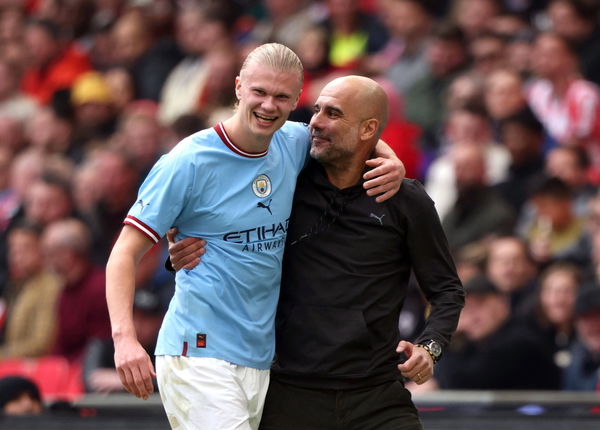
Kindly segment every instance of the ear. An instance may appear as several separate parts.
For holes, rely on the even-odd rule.
[[[235,91],[236,97],[238,101],[241,100],[241,80],[240,76],[237,76],[235,79]]]
[[[302,89],[301,88],[293,104],[293,106],[292,110],[295,110],[297,107],[299,100],[300,97],[302,93]]]
[[[364,141],[374,138],[377,133],[379,126],[379,121],[374,118],[369,118],[371,119],[364,120],[360,127],[360,139]]]

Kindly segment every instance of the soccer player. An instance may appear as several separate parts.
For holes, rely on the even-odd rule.
[[[387,98],[382,88],[370,78],[349,76],[331,81],[322,91],[316,102],[311,123],[311,160],[299,177],[288,231],[277,320],[276,358],[272,366],[271,381],[260,428],[266,430],[346,429],[377,430],[422,430],[417,411],[401,379],[401,375],[421,385],[432,378],[434,364],[440,357],[456,327],[464,296],[437,213],[423,186],[413,180],[405,180],[398,194],[379,205],[362,191],[363,165],[372,152],[387,119]],[[427,323],[414,344],[400,339],[397,324],[412,270],[431,306]],[[172,245],[170,251],[174,268],[180,268],[185,254],[195,246],[188,237],[185,242]],[[208,246],[200,268],[213,252]]]
[[[134,395],[145,399],[152,391],[151,379],[155,373],[149,357],[137,340],[131,317],[135,267],[142,255],[175,224],[179,230],[179,237],[202,236],[212,251],[196,270],[177,272],[175,293],[159,333],[156,366],[160,392],[171,426],[198,429],[257,429],[269,380],[269,369],[274,353],[274,320],[279,290],[282,258],[296,180],[308,157],[309,133],[306,125],[286,121],[298,101],[302,80],[302,66],[297,56],[281,44],[265,44],[252,51],[246,59],[236,80],[236,94],[239,104],[233,116],[214,128],[203,130],[185,139],[158,161],[141,187],[137,201],[131,209],[107,265],[107,297],[115,346],[115,364],[124,387]],[[389,174],[374,180],[375,192],[384,190],[384,198],[399,188],[398,162],[391,162],[371,170],[370,175]],[[381,160],[369,164],[379,165]]]

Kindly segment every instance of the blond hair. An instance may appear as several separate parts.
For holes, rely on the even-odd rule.
[[[268,43],[259,46],[250,52],[247,56],[240,70],[240,76],[246,69],[252,63],[273,68],[273,69],[298,74],[300,83],[303,81],[303,66],[298,56],[289,48],[284,45],[277,43]]]

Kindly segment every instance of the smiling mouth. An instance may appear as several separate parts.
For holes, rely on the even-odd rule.
[[[254,116],[261,121],[268,122],[273,122],[277,120],[278,118],[279,117],[273,116],[268,116],[256,113],[257,112],[254,112]]]
[[[314,142],[321,142],[325,141],[329,142],[330,140],[329,138],[321,135],[317,135],[313,134],[312,136],[311,134],[311,140]]]

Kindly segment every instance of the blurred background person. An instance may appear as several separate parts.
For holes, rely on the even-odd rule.
[[[57,317],[57,302],[61,286],[58,278],[50,271],[44,268],[40,240],[42,229],[35,224],[24,222],[13,227],[7,236],[9,281],[0,299],[4,302],[6,309],[4,324],[0,324],[0,360],[11,358],[29,358],[38,357],[49,353],[54,341]]]
[[[5,415],[23,416],[32,415],[39,415],[43,412],[44,407],[38,386],[30,379],[18,376],[7,376],[0,379],[0,411]]]
[[[452,252],[472,242],[484,240],[493,235],[501,235],[508,234],[512,231],[514,223],[514,214],[512,210],[489,185],[486,174],[486,162],[482,147],[472,144],[463,144],[453,147],[452,152],[457,198],[454,204],[442,220],[442,225],[446,234]]]
[[[579,146],[585,148],[590,159],[590,176],[597,185],[600,166],[600,91],[597,86],[581,77],[577,57],[573,47],[567,40],[555,33],[541,33],[536,38],[533,45],[532,60],[532,69],[536,77],[529,85],[527,91],[528,101],[533,111],[544,125],[549,135],[558,145]]]
[[[80,364],[86,347],[90,340],[95,338],[110,339],[110,324],[105,297],[105,275],[103,269],[94,265],[90,257],[92,241],[90,231],[81,221],[72,218],[56,221],[46,227],[42,236],[42,249],[45,263],[60,279],[62,291],[58,299],[57,332],[51,353],[64,357],[70,362]]]
[[[516,389],[560,389],[560,373],[551,356],[547,354],[540,339],[517,320],[511,316],[510,306],[507,296],[501,292],[485,277],[475,277],[465,285],[466,300],[453,341],[436,367],[435,379],[441,389],[499,390]]]
[[[40,104],[48,104],[56,91],[71,87],[76,78],[80,75],[90,70],[92,66],[87,55],[77,43],[70,40],[57,23],[46,19],[33,19],[28,22],[24,34],[24,48],[28,54],[28,63],[22,83],[22,87],[24,92],[37,100]]]
[[[565,372],[563,384],[563,389],[579,391],[597,391],[600,381],[600,287],[596,284],[592,284],[581,289],[577,297],[575,305],[575,323],[577,338],[571,349],[571,361]]]
[[[487,278],[494,284],[497,289],[508,297],[512,313],[518,315],[528,312],[531,308],[538,282],[538,267],[529,251],[527,243],[522,239],[516,236],[502,236],[491,239],[487,244],[487,252],[484,271]]]
[[[531,253],[538,264],[546,264],[555,259],[563,258],[574,250],[584,233],[584,219],[576,214],[573,207],[573,198],[571,190],[562,180],[552,177],[543,177],[534,185],[531,195],[531,201],[535,210],[535,214],[524,230],[524,238],[528,241]]]
[[[523,323],[536,332],[539,338],[543,341],[548,355],[552,357],[555,364],[563,370],[570,364],[572,359],[570,349],[575,339],[575,303],[582,280],[581,272],[577,266],[569,263],[558,262],[552,264],[545,269],[540,276],[538,287],[534,301],[522,315]]]

